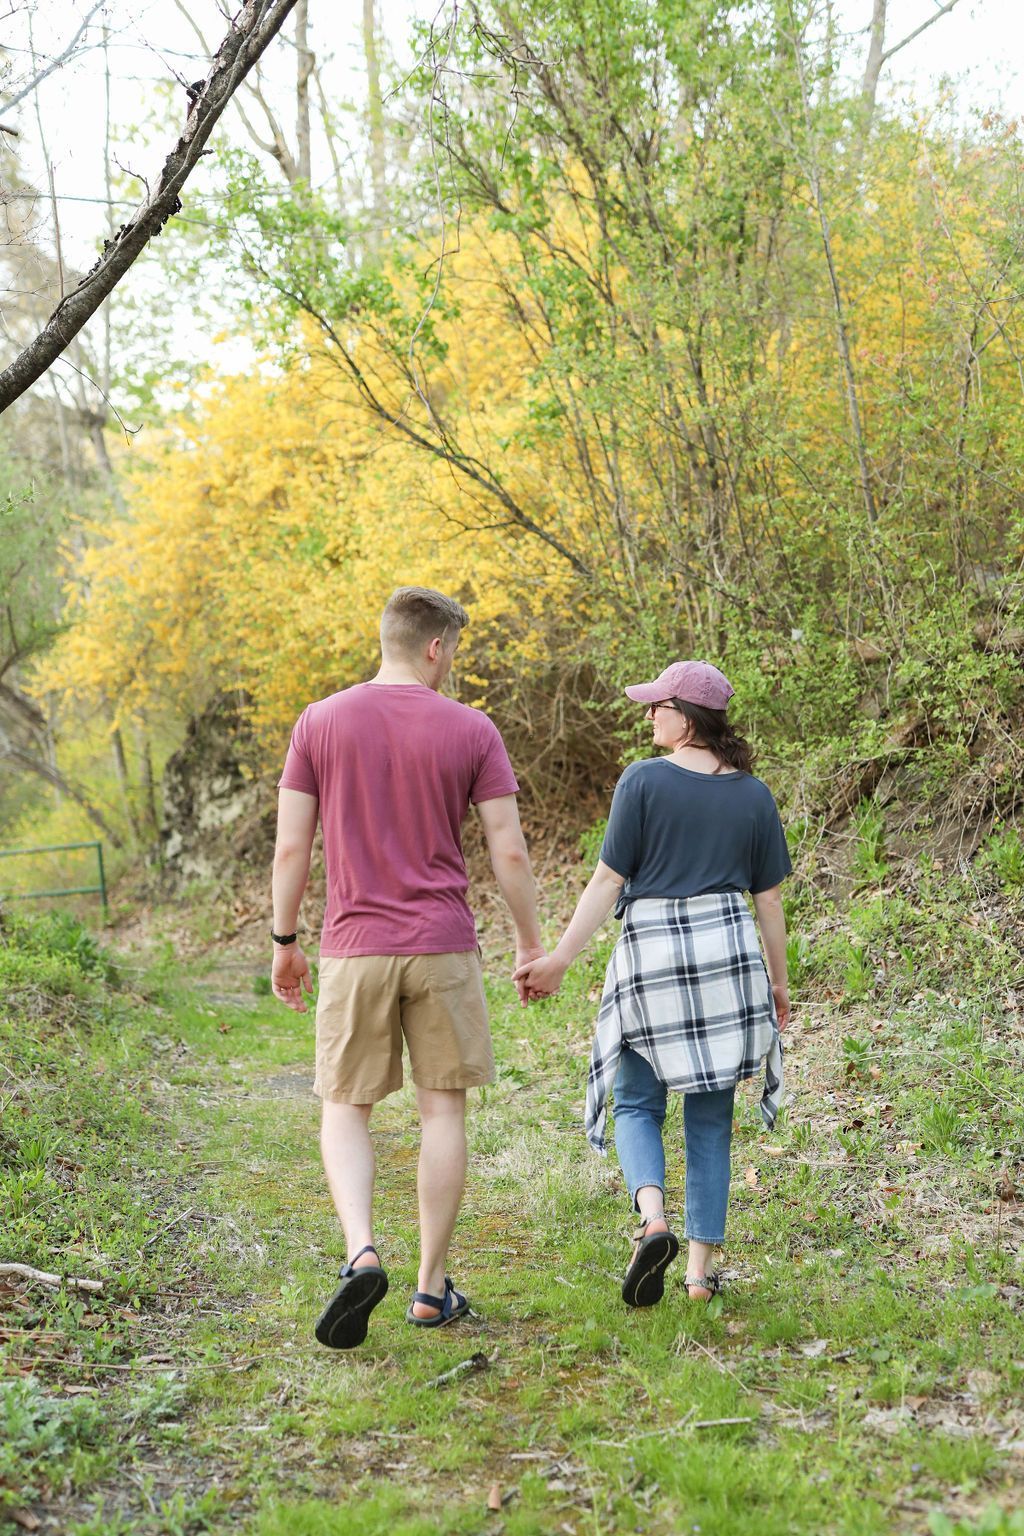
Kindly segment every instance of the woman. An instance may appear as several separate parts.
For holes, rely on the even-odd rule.
[[[614,908],[623,928],[607,970],[588,1079],[586,1121],[587,1137],[599,1151],[604,1147],[605,1100],[614,1081],[615,1146],[634,1208],[642,1219],[621,1293],[629,1306],[651,1306],[663,1296],[665,1270],[680,1246],[665,1217],[663,1127],[668,1089],[683,1092],[686,1166],[685,1234],[690,1243],[685,1283],[690,1298],[709,1300],[720,1284],[707,1264],[724,1239],[735,1084],[755,1074],[766,1057],[762,1117],[772,1127],[783,1091],[780,1031],[789,1019],[784,922],[779,884],[792,869],[777,809],[769,788],[751,774],[752,750],[727,722],[726,707],[734,691],[721,671],[706,662],[674,662],[655,681],[625,688],[627,696],[646,705],[655,743],[666,755],[630,765],[617,783],[598,866],[554,952],[515,971],[532,999],[557,992],[566,970]],[[750,891],[764,947],[764,959],[743,893]]]

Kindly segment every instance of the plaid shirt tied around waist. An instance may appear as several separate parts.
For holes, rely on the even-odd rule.
[[[773,996],[751,913],[739,892],[719,892],[681,899],[638,898],[626,907],[620,935],[608,965],[592,1049],[586,1097],[585,1127],[588,1140],[597,1151],[605,1151],[606,1106],[624,1046],[639,1052],[669,1089],[682,1092],[718,1091],[755,1075],[764,1059],[766,1080],[759,1108],[769,1130],[774,1124],[783,1095],[782,1048]]]

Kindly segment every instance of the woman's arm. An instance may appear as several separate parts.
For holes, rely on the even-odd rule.
[[[788,988],[785,921],[780,885],[752,895],[754,908],[763,943],[767,968],[775,1001],[780,1029],[784,1028],[790,1019],[791,1009]]]
[[[557,991],[569,966],[601,926],[612,909],[624,883],[625,878],[600,861],[579,900],[570,923],[553,951],[548,955],[521,965],[513,974],[513,980],[522,983],[531,997],[547,996]]]

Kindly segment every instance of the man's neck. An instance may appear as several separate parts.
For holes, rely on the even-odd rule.
[[[389,686],[406,685],[419,685],[428,687],[435,691],[439,691],[439,683],[413,663],[384,662],[375,677],[371,681],[376,684]]]

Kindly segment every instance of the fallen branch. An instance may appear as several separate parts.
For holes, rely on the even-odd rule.
[[[486,1369],[495,1357],[490,1358],[482,1352],[478,1351],[468,1359],[458,1364],[427,1383],[428,1387],[436,1387],[465,1374]]]
[[[95,1280],[69,1277],[42,1271],[21,1263],[0,1263],[0,1278],[16,1276],[54,1288],[65,1287],[93,1293],[102,1292],[104,1283],[102,1280]]]

